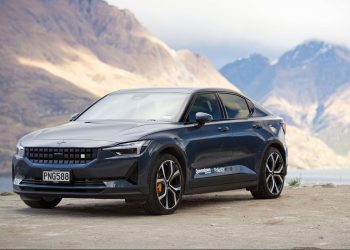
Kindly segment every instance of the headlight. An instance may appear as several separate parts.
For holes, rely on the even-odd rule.
[[[24,147],[19,143],[17,143],[16,148],[16,155],[21,156],[19,157],[24,157],[25,151]]]
[[[152,141],[148,140],[143,140],[145,141],[138,141],[125,143],[119,144],[115,146],[107,148],[102,149],[104,150],[111,151],[118,155],[138,155],[142,153],[147,147],[150,143]]]

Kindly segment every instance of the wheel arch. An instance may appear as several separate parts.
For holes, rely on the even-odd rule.
[[[186,180],[187,168],[186,159],[184,154],[178,147],[174,146],[166,146],[160,150],[157,155],[158,156],[162,154],[170,154],[177,158],[180,164],[180,166],[182,170],[184,175],[184,180],[186,184]]]
[[[266,150],[265,149],[265,154],[266,152],[266,151],[267,150],[272,147],[273,147],[279,150],[283,158],[285,165],[287,164],[286,154],[286,150],[284,148],[281,143],[275,141],[275,142],[270,143]]]
[[[273,147],[279,150],[283,158],[285,164],[286,172],[287,174],[287,153],[285,148],[281,142],[277,140],[272,140],[268,142],[265,147],[260,158],[261,159],[258,166],[257,172],[258,176],[260,173],[260,168],[262,164],[262,160],[263,161],[267,151],[268,150]]]
[[[153,150],[152,159],[150,162],[154,162],[160,155],[164,154],[168,154],[172,155],[179,161],[181,169],[182,169],[184,180],[184,185],[185,189],[184,191],[185,193],[187,189],[188,190],[189,186],[188,184],[189,176],[188,176],[190,171],[187,170],[187,165],[188,165],[187,161],[186,154],[182,148],[180,144],[179,146],[176,142],[168,140],[167,143],[158,144]]]

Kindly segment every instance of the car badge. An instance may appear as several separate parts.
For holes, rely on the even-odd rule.
[[[62,145],[60,144],[66,143],[64,140],[56,143],[60,146]]]

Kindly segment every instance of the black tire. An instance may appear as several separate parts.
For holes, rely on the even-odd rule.
[[[284,160],[279,150],[273,147],[270,147],[265,154],[261,165],[259,177],[259,182],[258,186],[250,190],[250,191],[254,198],[259,199],[274,199],[279,197],[283,189],[285,176],[286,172]],[[274,167],[272,167],[273,162],[275,162]]]
[[[39,198],[35,198],[23,196],[21,196],[22,201],[28,206],[32,208],[49,209],[51,209],[55,207],[59,204],[62,199],[63,198],[51,198],[45,197]]]
[[[161,154],[157,159],[151,172],[149,186],[149,194],[146,200],[144,205],[147,212],[154,215],[163,215],[172,214],[177,208],[181,202],[184,188],[184,177],[182,169],[180,164],[176,157],[170,154]],[[163,194],[160,189],[159,191],[159,186],[157,186],[157,180],[169,178],[170,181],[167,184],[162,182],[158,182],[158,185],[163,185],[164,190]],[[165,171],[165,177],[162,178],[162,174],[160,173],[162,164]],[[176,164],[172,166],[174,167],[173,175],[171,175],[169,164]],[[161,197],[165,195],[162,199]]]

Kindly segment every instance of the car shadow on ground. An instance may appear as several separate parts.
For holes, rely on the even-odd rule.
[[[180,210],[184,210],[198,208],[204,208],[210,206],[225,206],[230,205],[237,204],[237,202],[248,202],[254,198],[248,193],[246,194],[228,194],[222,193],[224,194],[218,194],[212,195],[214,194],[207,195],[209,194],[184,196],[184,198],[179,208]]]
[[[142,203],[132,202],[134,203],[127,203],[122,200],[89,200],[85,204],[83,199],[75,199],[70,201],[70,199],[64,199],[64,202],[53,209],[32,209],[28,207],[22,207],[15,210],[18,212],[29,216],[32,215],[48,215],[52,216],[75,217],[114,217],[119,216],[123,217],[148,216],[148,214],[144,211]],[[200,209],[204,209],[210,206],[217,206],[219,207],[238,204],[236,202],[252,202],[252,195],[248,194],[227,194],[195,195],[185,196],[179,208],[178,208],[177,213],[186,212],[187,210]]]

